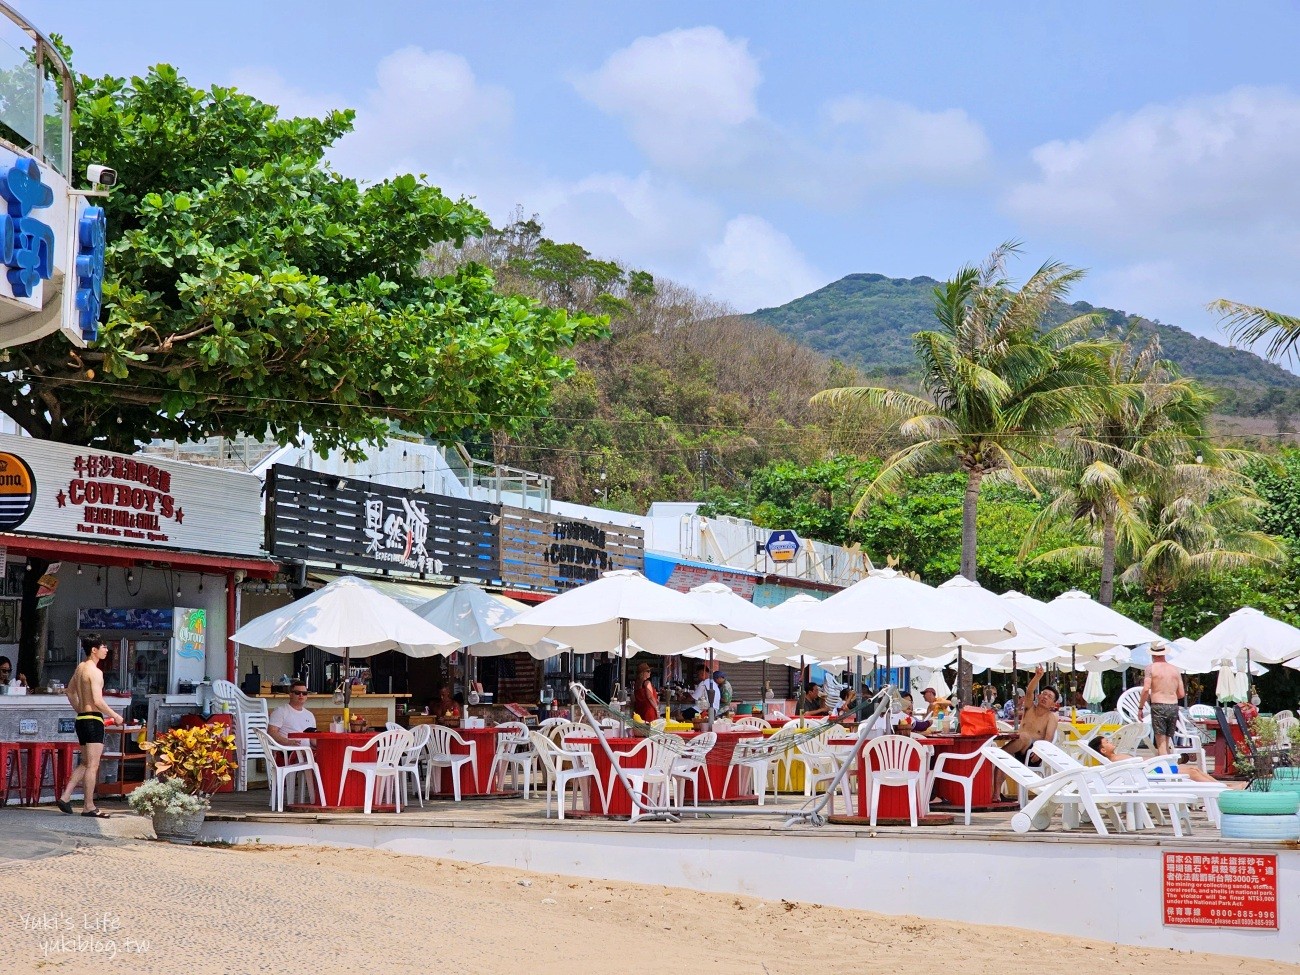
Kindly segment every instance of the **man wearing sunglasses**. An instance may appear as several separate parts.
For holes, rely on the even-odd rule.
[[[268,732],[273,739],[281,744],[290,745],[299,745],[303,742],[291,738],[291,734],[316,731],[316,715],[305,707],[308,693],[306,684],[301,681],[295,681],[291,684],[288,704],[280,706],[271,713],[268,719]]]

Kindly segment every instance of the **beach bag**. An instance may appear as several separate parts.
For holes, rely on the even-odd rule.
[[[990,708],[964,707],[959,711],[960,729],[962,735],[987,735],[991,736],[997,734],[997,727],[995,714]]]

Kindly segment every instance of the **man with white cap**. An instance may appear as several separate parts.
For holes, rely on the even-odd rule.
[[[1186,695],[1180,670],[1166,660],[1167,647],[1162,640],[1152,642],[1149,650],[1153,661],[1146,672],[1138,708],[1138,719],[1142,719],[1148,699],[1151,704],[1151,722],[1157,753],[1166,756],[1171,750],[1171,740],[1177,729],[1179,708],[1178,702]]]

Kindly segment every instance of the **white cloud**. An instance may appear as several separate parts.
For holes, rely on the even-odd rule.
[[[508,148],[513,116],[513,99],[508,89],[479,82],[466,59],[446,51],[426,51],[411,45],[387,55],[376,65],[375,81],[359,104],[349,105],[344,99],[309,95],[288,84],[273,70],[244,68],[233,73],[238,85],[261,99],[282,106],[288,113],[319,115],[330,108],[353,107],[358,111],[354,128],[330,153],[331,162],[348,175],[374,180],[404,172],[452,172],[458,168],[471,169],[484,161],[501,156]]]
[[[1286,89],[1244,87],[1170,104],[1154,104],[1110,118],[1084,137],[1045,143],[1031,153],[1037,176],[1012,188],[1004,203],[1031,239],[1051,238],[1054,248],[1083,246],[1100,255],[1088,286],[1097,301],[1141,314],[1153,314],[1202,334],[1221,339],[1214,319],[1203,308],[1213,298],[1229,297],[1249,303],[1282,304],[1280,310],[1299,311],[1291,282],[1300,253],[1300,183],[1294,175],[1300,167],[1300,96]]]
[[[326,94],[312,93],[292,85],[274,69],[261,67],[240,67],[231,72],[231,84],[242,91],[268,104],[278,106],[280,117],[321,117],[333,110],[349,107],[344,99]]]
[[[740,215],[727,222],[721,241],[706,250],[712,277],[707,290],[716,296],[722,297],[746,312],[762,307],[775,306],[810,292],[826,283],[826,278],[809,264],[787,235],[779,231],[759,216]]]
[[[981,177],[990,146],[979,124],[961,110],[926,111],[908,104],[860,95],[845,96],[828,103],[819,114],[820,129],[814,137],[804,136],[762,114],[756,96],[762,80],[760,66],[744,39],[733,39],[711,26],[640,38],[610,56],[598,70],[575,81],[577,90],[600,110],[622,120],[631,138],[653,166],[712,189],[745,190],[837,209],[874,187],[897,182],[965,182]]]

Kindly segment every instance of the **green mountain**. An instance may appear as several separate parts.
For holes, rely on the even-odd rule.
[[[930,277],[895,279],[876,274],[852,274],[780,307],[756,310],[750,317],[809,347],[859,368],[869,375],[904,379],[915,372],[911,337],[913,333],[934,326],[933,289],[940,283]],[[1245,415],[1261,415],[1278,411],[1293,413],[1300,409],[1300,377],[1248,351],[1229,348],[1180,328],[1119,311],[1079,302],[1057,307],[1050,317],[1057,323],[1088,312],[1100,315],[1108,329],[1135,329],[1142,335],[1158,334],[1165,354],[1186,374],[1220,391],[1223,412]]]

